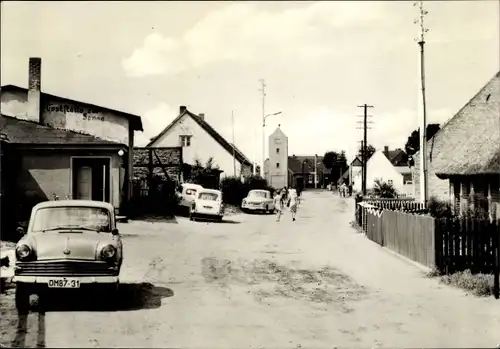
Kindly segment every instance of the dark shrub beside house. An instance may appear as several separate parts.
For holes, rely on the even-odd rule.
[[[251,176],[243,183],[239,177],[226,177],[222,179],[220,186],[221,190],[223,194],[223,198],[224,202],[231,205],[240,206],[242,201],[247,195],[250,190],[258,189],[262,189],[269,190],[273,193],[273,189],[269,187],[267,181],[259,176]]]

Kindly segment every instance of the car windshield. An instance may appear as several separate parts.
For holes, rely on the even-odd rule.
[[[66,229],[70,228],[75,229],[93,230],[103,232],[111,232],[111,223],[110,214],[107,209],[98,207],[78,207],[70,206],[68,207],[49,207],[38,209],[34,217],[33,230],[35,232],[54,230]]]
[[[215,201],[218,199],[219,195],[215,193],[201,192],[198,197],[200,200]]]
[[[269,193],[265,191],[251,191],[249,195],[249,196],[259,198],[267,198],[269,197]]]

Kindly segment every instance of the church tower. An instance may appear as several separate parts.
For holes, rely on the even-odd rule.
[[[267,164],[267,174],[266,178],[270,186],[274,188],[282,188],[288,185],[288,137],[284,134],[279,125],[278,128],[270,135],[268,140],[269,142],[268,148],[269,148]]]

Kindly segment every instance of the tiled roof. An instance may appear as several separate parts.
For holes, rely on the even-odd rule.
[[[125,118],[129,121],[131,126],[133,130],[138,131],[143,131],[142,121],[140,116],[100,106],[85,102],[78,101],[63,97],[57,96],[42,92],[41,95],[41,99],[42,105],[47,99],[54,100],[58,100],[58,101],[75,103],[82,106],[104,111],[109,112],[114,114]],[[5,85],[0,87],[2,91],[21,91],[27,93],[28,89],[24,88],[14,85]]]
[[[438,177],[445,178],[455,175],[500,174],[500,71],[474,96],[474,97],[427,142],[428,158],[432,165],[434,172]],[[415,153],[414,158],[418,158],[419,153]]]
[[[362,162],[358,156],[356,156],[356,158],[351,162],[351,166],[362,166]]]
[[[238,161],[243,164],[248,166],[252,164],[249,159],[240,151],[235,147],[234,147],[211,126],[204,119],[199,116],[195,114],[190,112],[187,109],[181,113],[163,130],[155,137],[152,138],[150,142],[146,147],[153,147],[153,144],[158,140],[174,126],[185,115],[189,116],[201,127],[210,135],[228,152],[233,156],[233,149],[237,150],[236,151],[235,156]]]
[[[38,124],[34,122],[23,120],[0,114],[0,132],[5,135],[10,143],[17,144],[60,145],[119,145],[121,143],[109,141],[90,135],[62,129],[56,129]]]
[[[388,153],[383,152],[384,154],[393,165],[396,166],[406,165],[408,161],[407,156],[405,151],[401,149],[397,149],[393,150],[389,150]]]
[[[288,166],[289,170],[293,173],[302,173],[302,163],[307,160],[304,165],[304,172],[307,173],[314,172],[314,163],[315,159],[314,155],[312,156],[288,156]],[[317,156],[317,166],[318,172],[324,172],[322,173],[328,172],[324,165],[322,161],[323,156]]]
[[[237,148],[237,146],[232,143],[229,144],[235,149],[236,153],[239,153],[239,157],[240,156],[246,159],[246,162],[247,160],[249,164],[250,162],[250,160],[244,155],[242,151]]]

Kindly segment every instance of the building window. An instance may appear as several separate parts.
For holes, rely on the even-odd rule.
[[[192,136],[190,135],[183,135],[179,136],[180,141],[180,145],[183,147],[189,147],[191,144],[191,140]]]
[[[280,149],[278,148],[276,148],[276,154],[279,154]]]
[[[280,164],[278,163],[276,163],[276,168],[279,168],[280,166]]]

